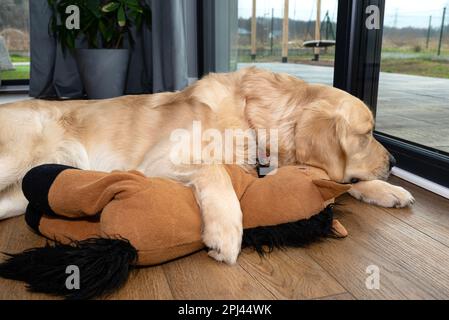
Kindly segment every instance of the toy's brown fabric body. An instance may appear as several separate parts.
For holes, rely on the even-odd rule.
[[[191,189],[171,180],[156,178],[148,178],[136,171],[107,173],[74,169],[67,169],[58,174],[48,192],[48,205],[52,212],[42,216],[38,225],[39,232],[48,238],[64,243],[96,237],[121,237],[127,239],[138,251],[138,265],[150,265],[159,264],[196,251],[204,247],[201,238],[202,221],[200,211]],[[312,168],[285,167],[264,178],[256,178],[237,166],[228,166],[227,169],[242,207],[244,228],[252,228],[262,226],[270,226],[307,219],[323,210],[332,199],[348,190],[347,186],[324,180],[313,180],[323,174]]]
[[[56,242],[44,247],[32,248],[17,254],[11,254],[0,266],[0,277],[27,282],[29,290],[60,295],[70,299],[89,299],[113,292],[125,284],[134,265],[146,266],[158,264],[195,252],[204,246],[201,240],[202,220],[200,210],[191,189],[171,180],[145,177],[137,171],[107,173],[81,170],[61,165],[51,164],[33,168],[23,177],[22,189],[29,202],[25,215],[26,223],[37,232]],[[244,230],[242,244],[263,253],[274,248],[287,246],[300,247],[327,236],[345,237],[347,233],[343,226],[333,218],[332,208],[328,207],[335,197],[348,190],[349,186],[339,184],[326,180],[325,172],[309,167],[283,167],[274,174],[258,179],[235,165],[227,168],[242,209]],[[80,269],[79,290],[71,290],[67,285],[67,265],[75,265]]]
[[[152,265],[167,261],[193,252],[202,248],[201,237],[201,222],[198,206],[190,189],[172,181],[158,178],[149,179],[137,172],[118,172],[108,173],[74,170],[66,170],[59,175],[51,187],[49,194],[49,203],[54,212],[69,218],[83,218],[87,216],[98,217],[95,222],[61,220],[61,217],[44,217],[41,223],[40,232],[47,237],[63,242],[71,241],[69,239],[81,240],[96,236],[107,237],[119,236],[129,240],[139,251],[138,265]]]

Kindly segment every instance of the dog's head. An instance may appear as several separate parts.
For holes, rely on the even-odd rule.
[[[373,138],[374,119],[370,110],[362,101],[341,90],[332,87],[321,85],[309,85],[296,77],[286,74],[274,73],[254,68],[250,68],[241,71],[243,81],[240,89],[246,102],[246,116],[252,127],[273,128],[279,129],[279,155],[280,165],[287,165],[295,163],[311,165],[326,170],[333,181],[349,183],[361,180],[386,179],[395,163],[394,159],[384,147]]]
[[[296,158],[297,162],[319,167],[327,171],[332,180],[346,183],[364,180],[387,179],[391,169],[395,164],[395,158],[373,137],[374,122],[373,115],[367,106],[360,100],[349,95],[345,95],[344,99],[335,99],[340,102],[333,106],[328,100],[317,100],[307,105],[299,112],[295,132]]]

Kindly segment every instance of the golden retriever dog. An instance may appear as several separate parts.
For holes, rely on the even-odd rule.
[[[242,233],[242,215],[239,203],[226,170],[221,162],[182,164],[173,163],[172,134],[179,129],[191,131],[195,121],[200,123],[203,131],[212,128],[222,132],[228,128],[241,129],[275,129],[278,134],[277,149],[278,165],[305,164],[321,168],[335,181],[354,184],[350,194],[363,201],[385,207],[402,207],[410,205],[414,200],[408,191],[385,182],[394,163],[394,158],[373,137],[374,120],[371,112],[363,102],[343,91],[323,85],[313,85],[286,74],[278,74],[253,68],[226,74],[211,74],[181,92],[121,97],[98,101],[59,101],[29,100],[0,106],[0,219],[24,213],[27,203],[21,192],[21,179],[31,167],[44,163],[59,163],[86,169],[109,171],[137,169],[147,175],[171,178],[193,187],[203,218],[203,241],[210,249],[209,254],[217,260],[235,264],[240,250]],[[266,144],[266,155],[274,152],[270,144]]]

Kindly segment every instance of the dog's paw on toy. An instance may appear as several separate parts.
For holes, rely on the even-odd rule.
[[[59,165],[42,165],[29,171],[23,181],[23,191],[29,202],[25,217],[28,225],[36,232],[56,242],[43,248],[35,248],[9,257],[0,267],[0,276],[26,282],[32,291],[60,295],[70,299],[89,299],[113,292],[125,283],[133,266],[149,266],[159,264],[193,253],[203,248],[201,215],[193,193],[191,189],[169,179],[147,178],[137,171],[107,173],[81,170]],[[290,166],[281,168],[274,174],[258,179],[237,166],[226,166],[242,209],[244,230],[242,246],[254,248],[261,254],[279,247],[292,246],[303,246],[326,236],[345,237],[348,231],[334,218],[331,206],[335,197],[349,190],[349,186],[329,181],[318,168]],[[66,288],[66,268],[70,265],[76,265],[80,271],[80,287],[77,291]]]

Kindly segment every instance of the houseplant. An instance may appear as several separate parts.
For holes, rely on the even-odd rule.
[[[75,56],[82,81],[89,99],[102,99],[123,95],[125,88],[130,50],[125,48],[125,41],[129,43],[129,48],[133,47],[134,40],[130,31],[134,28],[139,32],[144,27],[151,28],[151,9],[141,0],[47,0],[52,10],[52,17],[49,23],[50,30],[61,45],[64,53],[68,50]],[[79,28],[67,28],[65,21],[70,18],[71,13],[66,13],[68,6],[75,6],[79,8]],[[77,44],[81,41],[87,44],[87,48],[77,48]]]

